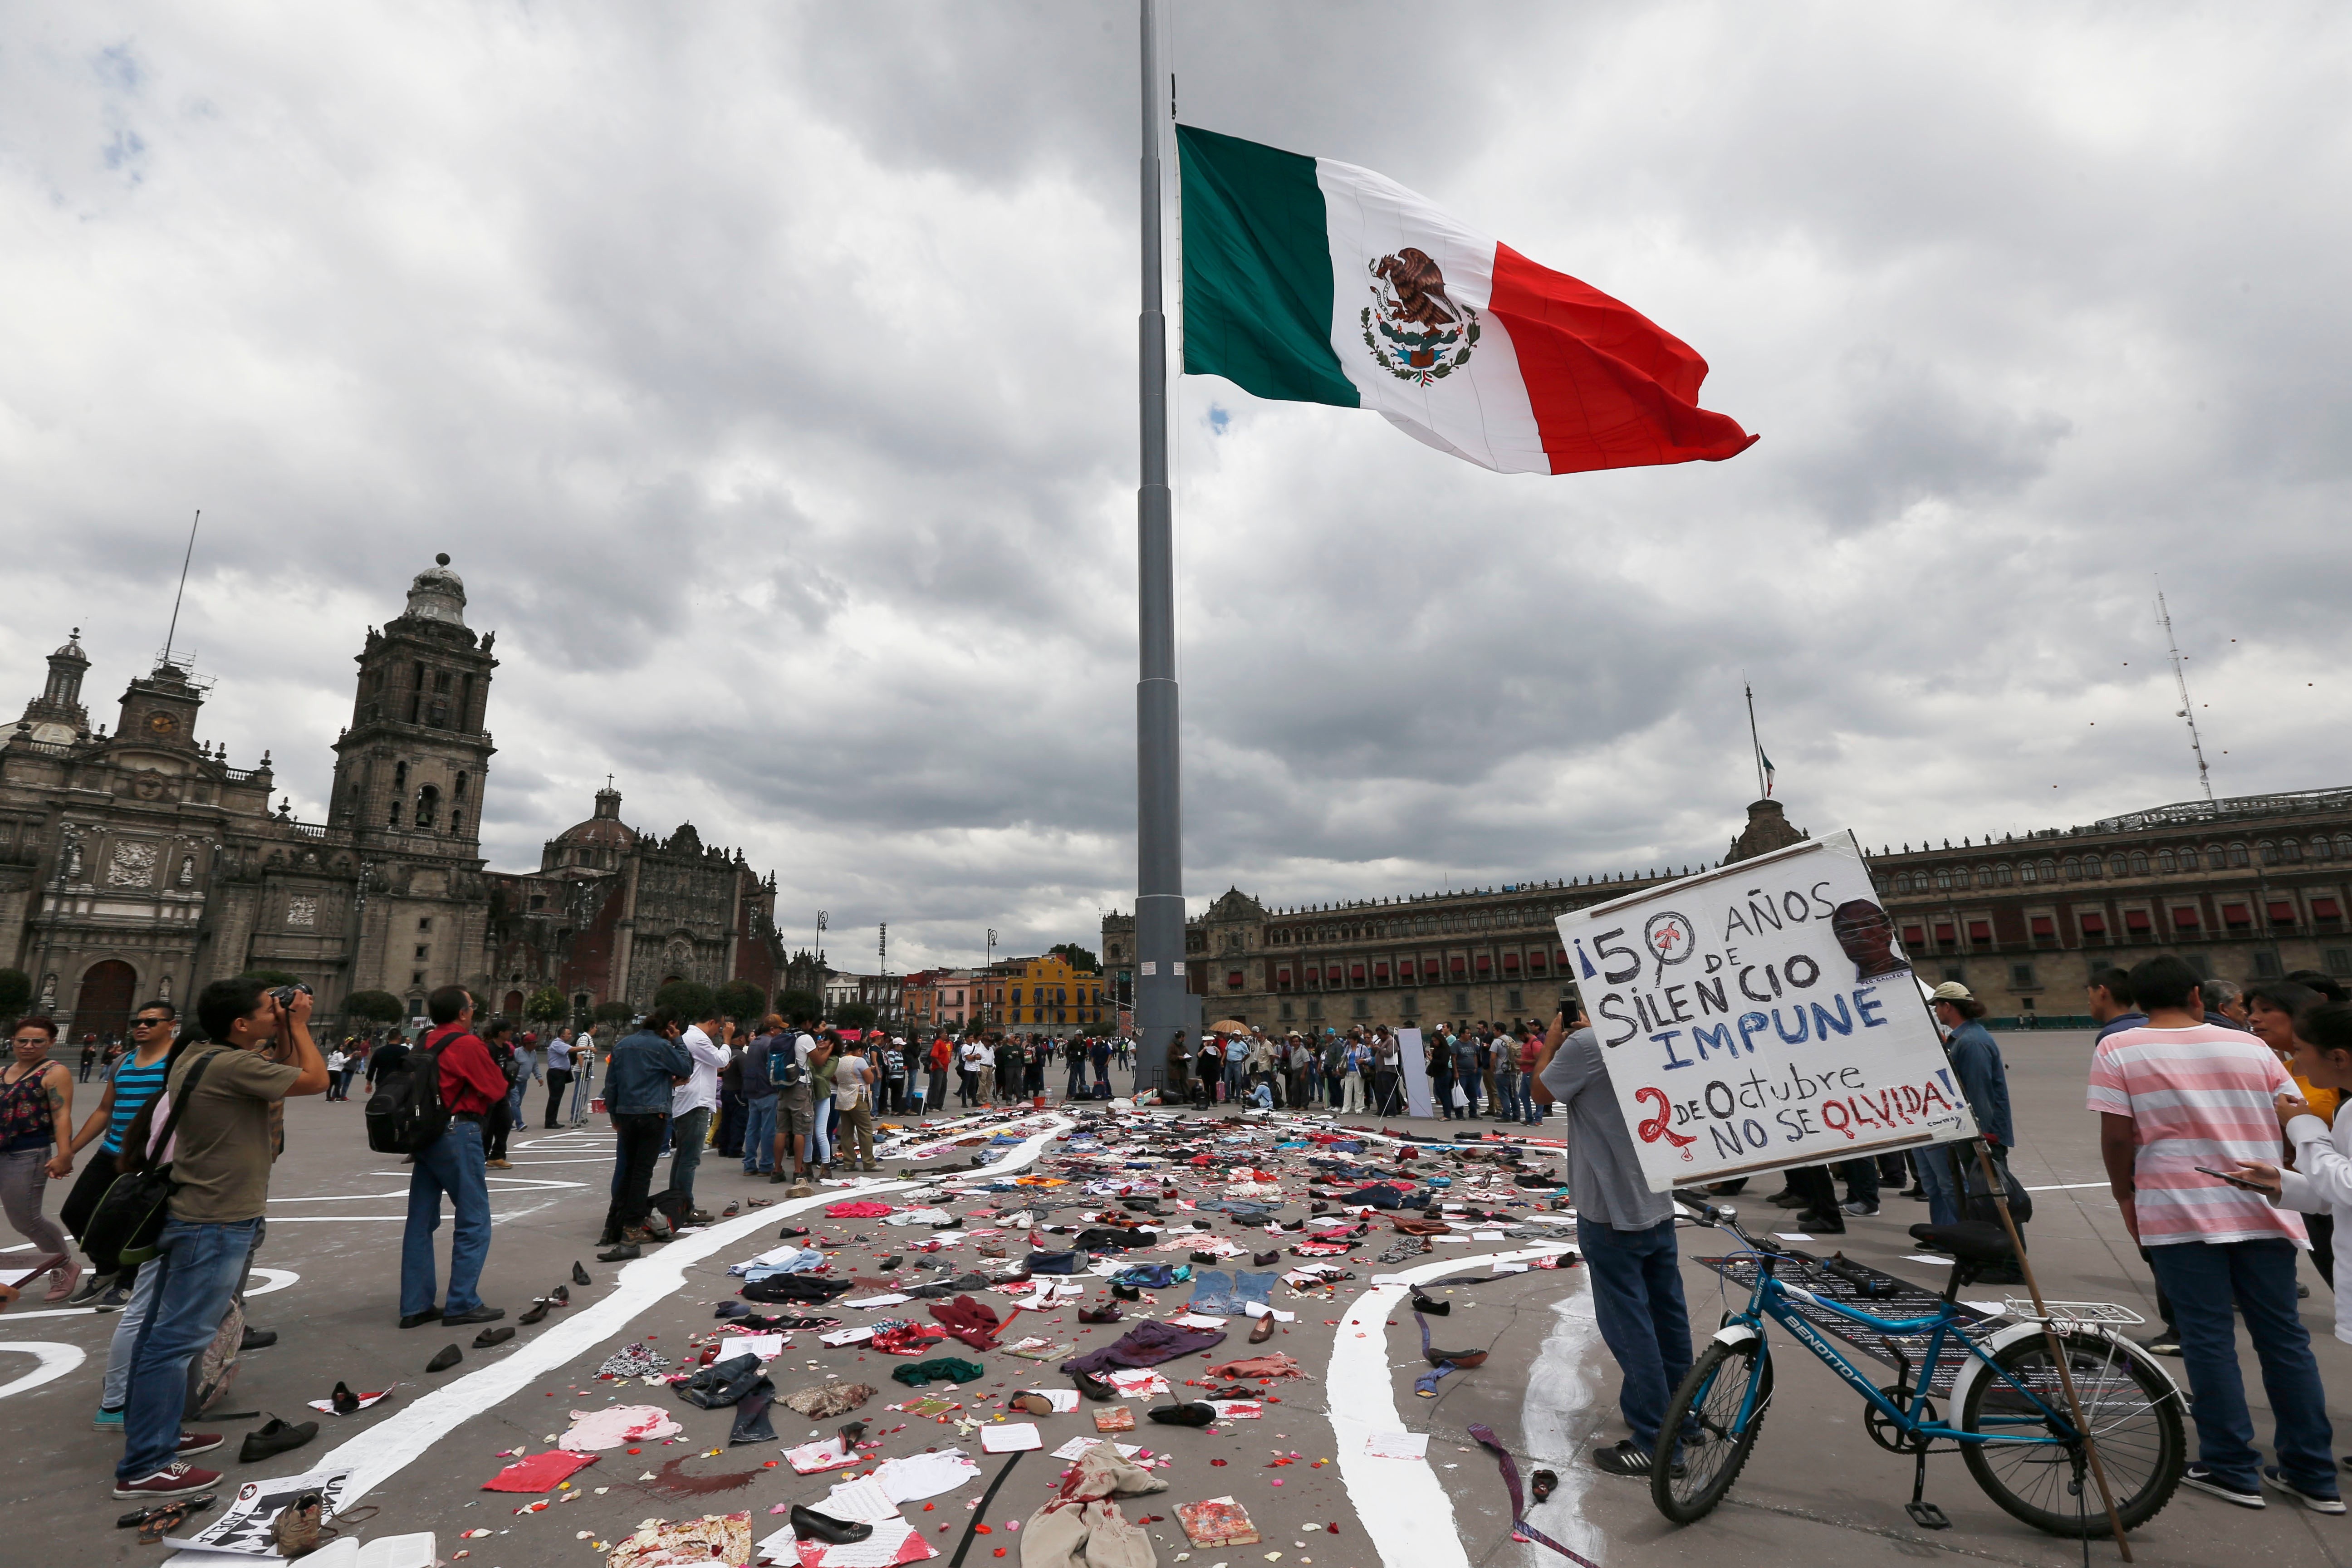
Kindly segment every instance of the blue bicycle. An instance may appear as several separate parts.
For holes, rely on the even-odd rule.
[[[2097,1321],[2137,1321],[2127,1310],[2089,1303],[2045,1303],[2049,1332],[2022,1302],[2027,1318],[1978,1339],[1966,1332],[1956,1295],[1981,1271],[2017,1264],[2002,1229],[1982,1221],[1921,1227],[1913,1233],[1954,1253],[1954,1267],[1937,1311],[1919,1318],[1884,1319],[1776,1277],[1790,1256],[1761,1246],[1738,1225],[1736,1210],[1676,1193],[1693,1220],[1735,1236],[1756,1265],[1753,1291],[1746,1310],[1727,1315],[1670,1402],[1652,1472],[1654,1502],[1670,1521],[1689,1524],[1715,1510],[1744,1468],[1769,1413],[1775,1380],[1765,1321],[1776,1321],[1863,1396],[1868,1434],[1884,1448],[1916,1459],[1911,1518],[1927,1528],[1949,1524],[1938,1508],[1923,1500],[1927,1457],[1937,1443],[1956,1444],[1979,1487],[2010,1515],[2056,1536],[2085,1539],[2110,1528],[2051,1344],[2053,1331],[2124,1529],[2136,1528],[2160,1511],[2175,1491],[2187,1464],[2180,1391],[2147,1352]],[[1879,1388],[1796,1310],[1798,1305],[1826,1310],[1887,1339],[1898,1369],[1895,1384]],[[1942,1419],[1930,1394],[1948,1352],[1959,1362]],[[1917,1368],[1891,1341],[1925,1339]]]

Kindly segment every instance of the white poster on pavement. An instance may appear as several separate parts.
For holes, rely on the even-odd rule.
[[[1977,1131],[1910,967],[1851,834],[1841,832],[1560,917],[1557,926],[1652,1191],[1962,1138]]]

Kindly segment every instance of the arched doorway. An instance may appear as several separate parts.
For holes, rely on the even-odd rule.
[[[110,959],[93,965],[83,976],[68,1029],[73,1037],[93,1033],[102,1039],[119,1039],[126,1033],[133,1002],[137,973],[128,963]]]
[[[511,1021],[520,1021],[525,1002],[523,993],[519,990],[509,990],[505,998],[502,1016]]]

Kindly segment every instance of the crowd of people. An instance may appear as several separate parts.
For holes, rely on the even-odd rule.
[[[16,1020],[0,1084],[0,1208],[34,1248],[49,1299],[119,1309],[94,1425],[123,1436],[114,1494],[134,1500],[186,1497],[219,1480],[193,1461],[222,1438],[183,1428],[191,1361],[228,1335],[256,1350],[276,1336],[245,1321],[242,1308],[290,1096],[347,1101],[357,1077],[382,1103],[427,1082],[443,1124],[415,1148],[401,1257],[399,1326],[490,1324],[505,1316],[479,1290],[491,1244],[488,1181],[542,1082],[541,1127],[580,1126],[601,1109],[615,1137],[600,1258],[617,1262],[714,1217],[697,1194],[708,1154],[802,1194],[841,1172],[875,1172],[877,1120],[1048,1102],[1057,1058],[1065,1101],[1107,1099],[1136,1055],[1128,1038],[1003,1034],[906,1038],[772,1014],[750,1021],[655,1008],[609,1043],[558,1026],[542,1039],[477,1013],[462,986],[435,991],[419,1036],[315,1047],[308,991],[243,977],[206,987],[190,1028],[167,998],[145,1004],[103,1067],[97,1102],[76,1121],[77,1075],[57,1058],[58,1026],[38,1015]],[[2336,1299],[2336,1335],[2352,1343],[2332,1242],[2336,1216],[2352,1213],[2352,1007],[2335,978],[2308,971],[2242,989],[2162,957],[2093,975],[2088,1004],[2100,1029],[2085,1075],[2100,1149],[2124,1222],[2153,1274],[2163,1328],[2145,1347],[2183,1361],[2200,1449],[2185,1482],[2244,1507],[2263,1507],[2265,1486],[2318,1511],[2342,1511],[2318,1368],[2297,1310],[2296,1254],[2307,1248]],[[1604,1472],[1647,1475],[1668,1401],[1693,1357],[1669,1198],[1649,1191],[1591,1024],[1573,1006],[1549,1025],[1435,1026],[1419,1037],[1419,1066],[1440,1114],[1533,1125],[1559,1106],[1578,1232],[1602,1340],[1620,1366],[1627,1438],[1592,1456]],[[1406,1110],[1410,1037],[1383,1027],[1269,1037],[1234,1023],[1172,1041],[1163,1100],[1391,1115]],[[1945,1145],[1791,1171],[1772,1198],[1809,1232],[1841,1232],[1894,1189],[1943,1226],[1990,1212],[1988,1183]],[[1999,1184],[2017,1142],[2002,1053],[1965,985],[1946,982],[1930,1000]],[[172,1194],[152,1258],[101,1273],[76,1258],[117,1178],[168,1163]],[[2242,1321],[2277,1420],[2274,1465],[2261,1464],[2236,1356]],[[45,1212],[47,1184],[74,1178],[54,1220]],[[452,1219],[446,1285],[436,1243],[445,1208]]]

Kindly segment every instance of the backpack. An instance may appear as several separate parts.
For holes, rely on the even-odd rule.
[[[142,1106],[125,1132],[121,1161],[125,1172],[110,1184],[94,1210],[80,1241],[95,1271],[110,1274],[152,1260],[167,1218],[167,1205],[174,1187],[171,1163],[148,1164],[146,1151],[169,1148],[184,1108],[193,1099],[214,1053],[208,1053],[194,1063],[173,1103],[159,1137],[152,1135],[152,1111],[160,1092]]]
[[[375,1152],[415,1153],[430,1146],[446,1133],[451,1118],[440,1097],[439,1044],[430,1047],[411,1049],[401,1062],[380,1076],[376,1089],[365,1104],[364,1114],[369,1148]]]
[[[189,1419],[206,1412],[227,1392],[235,1377],[247,1324],[242,1301],[232,1299],[209,1344],[192,1361],[189,1371],[189,1390],[185,1408]]]

